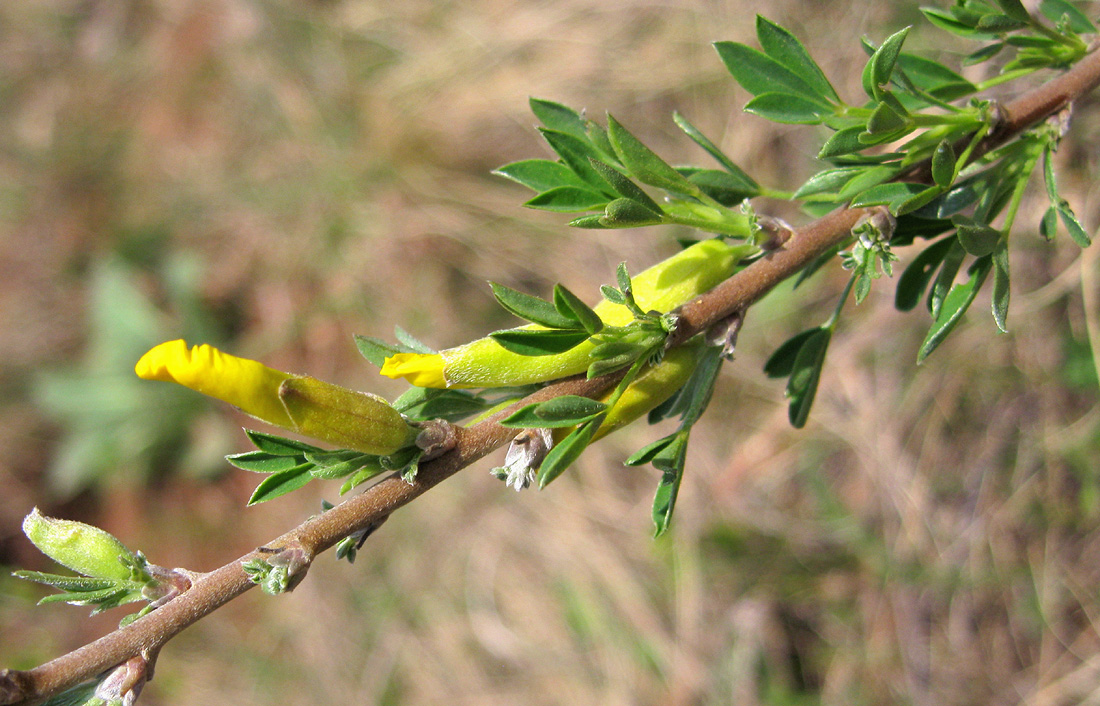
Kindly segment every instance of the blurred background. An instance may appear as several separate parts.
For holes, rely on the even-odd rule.
[[[204,570],[223,564],[337,500],[337,485],[321,483],[263,506],[243,507],[258,476],[228,468],[222,456],[249,448],[240,427],[258,423],[188,391],[136,380],[131,366],[150,345],[180,337],[390,397],[402,390],[357,356],[352,334],[389,337],[396,323],[439,348],[513,323],[491,300],[486,279],[545,295],[556,281],[592,296],[623,259],[636,271],[676,250],[668,231],[573,231],[562,216],[521,209],[528,192],[489,173],[504,162],[547,155],[526,104],[531,95],[616,117],[672,162],[707,162],[670,120],[678,109],[764,184],[792,189],[817,169],[815,129],[779,127],[740,112],[741,95],[709,44],[724,39],[753,43],[753,15],[759,11],[801,36],[846,98],[859,96],[860,34],[878,40],[912,22],[911,51],[959,46],[920,21],[915,2],[692,0],[405,1],[345,0],[17,0],[0,4],[0,562],[0,667],[27,668],[101,635],[118,623],[119,610],[88,620],[84,607],[33,607],[45,589],[7,577],[11,567],[52,570],[18,530],[30,507],[103,526],[158,564]],[[145,704],[881,704],[1072,704],[1100,702],[1100,408],[1097,395],[1098,249],[1082,253],[1065,236],[1045,245],[1035,231],[1044,204],[1029,201],[1014,235],[1011,334],[998,336],[983,297],[960,330],[918,369],[913,362],[929,321],[892,309],[893,282],[879,281],[867,302],[848,309],[830,352],[815,409],[804,431],[789,428],[782,386],[761,375],[762,362],[788,335],[826,319],[847,276],[835,266],[792,294],[786,286],[753,309],[709,414],[696,430],[673,530],[654,542],[648,513],[657,472],[622,467],[622,458],[668,431],[641,427],[610,436],[546,491],[511,492],[488,474],[504,452],[477,464],[394,516],[349,565],[324,555],[295,593],[277,598],[251,592],[171,641],[140,701]],[[1098,228],[1099,111],[1094,97],[1082,103],[1059,157],[1059,184],[1090,232]],[[760,203],[757,209],[804,222],[786,203]]]

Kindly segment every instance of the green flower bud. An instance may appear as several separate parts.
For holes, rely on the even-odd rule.
[[[35,508],[24,519],[22,529],[31,542],[41,551],[55,561],[78,573],[89,577],[128,580],[131,574],[129,566],[134,560],[133,554],[116,537],[101,529],[76,521],[51,518],[43,515]]]

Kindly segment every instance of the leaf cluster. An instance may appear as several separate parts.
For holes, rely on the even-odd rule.
[[[674,120],[684,133],[719,163],[720,169],[671,166],[609,114],[606,128],[561,104],[532,98],[529,106],[543,125],[538,130],[559,159],[528,159],[504,165],[494,172],[537,192],[524,205],[532,208],[569,213],[594,212],[570,221],[573,227],[601,229],[677,224],[735,237],[752,236],[752,222],[737,208],[744,200],[761,194],[761,188],[716,145],[678,113]],[[642,184],[664,192],[660,201],[647,193]]]

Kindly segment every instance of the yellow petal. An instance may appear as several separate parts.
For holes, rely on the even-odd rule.
[[[443,373],[444,363],[442,356],[438,354],[398,353],[386,358],[381,369],[381,374],[393,379],[404,378],[412,385],[424,388],[446,388],[448,385]]]
[[[208,345],[199,345],[189,349],[184,341],[180,339],[158,345],[145,354],[135,366],[135,372],[143,379],[173,382],[236,406],[246,413],[277,426],[295,428],[278,394],[280,384],[293,376],[267,367],[258,362],[226,354]]]

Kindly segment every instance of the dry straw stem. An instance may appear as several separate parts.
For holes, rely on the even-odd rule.
[[[619,379],[614,375],[592,380],[573,378],[544,388],[508,409],[470,428],[459,428],[454,449],[422,466],[413,484],[392,476],[328,511],[309,520],[259,549],[211,572],[195,576],[190,590],[142,618],[76,650],[30,670],[0,672],[0,704],[31,703],[80,684],[133,657],[155,655],[164,644],[183,629],[253,587],[241,566],[246,560],[272,557],[272,549],[297,548],[310,559],[350,534],[379,525],[392,512],[509,441],[517,431],[501,427],[497,422],[516,407],[568,394],[595,397]],[[871,209],[840,209],[797,230],[784,245],[704,295],[681,307],[676,340],[681,341],[749,307],[782,281],[795,274],[821,254],[844,241],[857,221]],[[1064,74],[1002,106],[1004,120],[983,148],[990,149],[1044,118],[1053,115],[1100,84],[1100,52],[1093,52]]]

